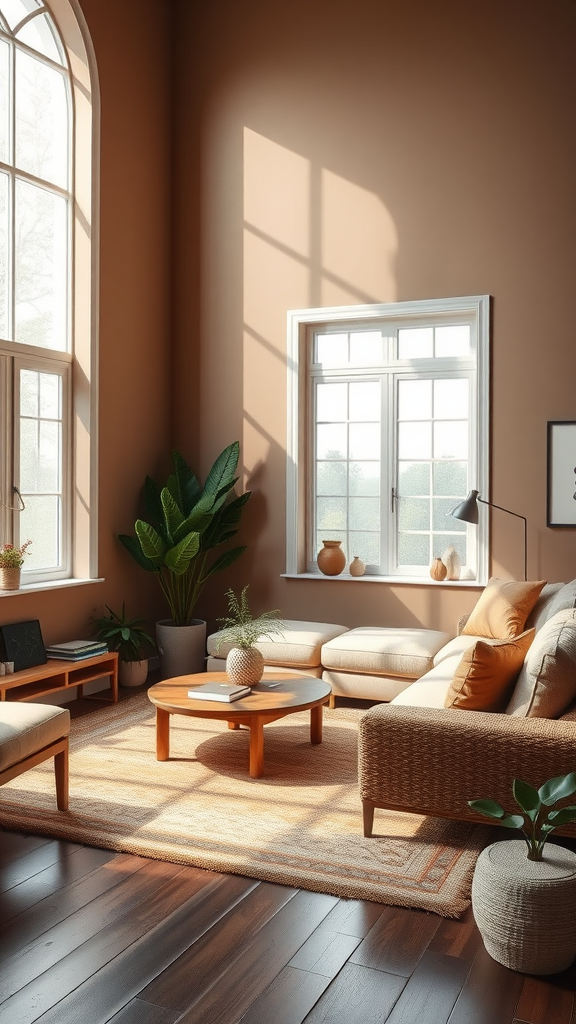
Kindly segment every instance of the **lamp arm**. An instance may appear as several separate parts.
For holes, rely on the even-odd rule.
[[[477,501],[505,512],[523,520],[524,526],[524,560],[525,580],[527,580],[527,518],[521,515],[487,500],[477,496]]]

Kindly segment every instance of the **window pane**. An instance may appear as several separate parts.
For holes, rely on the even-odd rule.
[[[355,366],[370,365],[379,365],[382,363],[384,354],[382,332],[373,330],[361,332],[351,332],[350,337],[350,363]]]
[[[398,429],[398,454],[400,459],[408,459],[412,460],[430,458],[432,453],[431,449],[432,443],[431,423],[400,423]]]
[[[380,538],[378,533],[367,532],[363,531],[350,531],[349,536],[349,548],[350,546],[349,560],[356,556],[360,557],[366,564],[379,565],[380,561]]]
[[[347,473],[347,464],[344,462],[335,461],[331,462],[317,462],[316,490],[318,495],[346,495]]]
[[[68,180],[68,107],[65,80],[62,74],[22,51],[16,50],[16,166],[36,176],[65,188]]]
[[[19,40],[58,63],[64,63],[63,56],[52,20],[46,13],[37,16],[21,28],[17,34]]]
[[[430,463],[401,462],[399,465],[398,480],[398,491],[400,495],[430,495]]]
[[[452,518],[449,514],[455,503],[453,498],[435,498],[433,502],[433,529],[436,531],[447,531],[466,532],[466,523]]]
[[[398,384],[398,420],[415,420],[430,419],[432,415],[432,380],[401,380]]]
[[[9,331],[9,177],[0,171],[0,337],[8,339]]]
[[[326,531],[341,530],[346,530],[346,499],[337,497],[319,497],[317,500],[317,523],[319,531],[324,531],[325,536],[329,539],[338,539],[338,537],[333,537],[330,531],[327,535]]]
[[[0,39],[0,161],[8,163],[10,159],[10,99],[9,76],[9,48],[7,43]]]
[[[60,562],[61,541],[60,534],[61,510],[61,499],[55,495],[41,495],[33,496],[27,495],[25,500],[26,508],[20,514],[20,537],[24,539],[33,538],[33,542],[28,549],[29,555],[26,559],[23,569],[36,571],[59,566]]]
[[[434,422],[434,457],[438,459],[447,459],[452,458],[461,459],[466,458],[468,451],[468,422],[454,421],[450,422]]]
[[[452,325],[448,326],[437,327],[435,333],[435,355],[438,357],[461,356],[468,356],[470,349],[470,329],[469,325]]]
[[[430,550],[430,541],[428,535],[406,534],[400,533],[398,543],[398,561],[399,565],[410,566],[429,566],[431,561]]]
[[[348,364],[348,333],[342,334],[327,334],[323,335],[319,334],[315,336],[315,354],[314,361],[319,364],[327,366],[340,366]]]
[[[433,471],[434,479],[434,495],[446,495],[453,496],[455,499],[462,498],[466,495],[468,489],[467,484],[467,462],[446,461],[435,463]]]
[[[380,494],[380,464],[372,462],[349,462],[349,493],[352,495],[360,495],[371,496]]]
[[[20,374],[20,410],[22,416],[31,417],[37,417],[39,413],[39,395],[40,383],[38,371],[22,370]]]
[[[402,328],[398,330],[398,359],[427,358],[433,356],[433,327],[427,327],[425,328]]]
[[[355,459],[378,459],[380,456],[380,428],[378,424],[351,424],[349,429],[350,431],[350,458]]]
[[[353,421],[379,421],[381,412],[381,391],[379,382],[360,382],[349,384],[349,418]]]
[[[468,417],[469,405],[469,388],[468,379],[462,379],[434,380],[434,418],[451,419],[463,419]]]
[[[406,498],[401,498],[398,502],[398,524],[400,530],[430,530],[430,503],[428,499]]]
[[[18,180],[16,184],[16,261],[15,270],[16,302],[16,341],[63,351],[67,349],[67,311],[66,307],[67,281],[67,204],[64,199],[34,185]]]
[[[348,417],[348,388],[347,384],[318,384],[316,390],[317,414],[317,420],[321,422],[346,421]]]
[[[349,527],[353,530],[378,530],[380,525],[380,503],[378,498],[364,497],[355,497],[350,499],[349,504]]]
[[[449,545],[453,545],[460,558],[462,567],[466,564],[467,560],[466,537],[465,533],[451,533],[445,535],[440,538],[441,544],[444,545],[441,549],[443,552]]]
[[[30,13],[41,6],[41,0],[1,0],[1,8],[2,12],[9,24],[10,28],[14,29],[18,23]]]
[[[347,457],[347,429],[346,425],[319,425],[317,428],[317,455],[319,459],[342,459]]]

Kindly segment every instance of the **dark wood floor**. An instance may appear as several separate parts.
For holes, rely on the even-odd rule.
[[[460,921],[445,920],[433,914],[329,896],[38,837],[0,831],[0,1024],[176,1024],[301,1024],[576,1024],[576,969],[548,978],[525,977],[500,966],[486,954],[470,912]]]

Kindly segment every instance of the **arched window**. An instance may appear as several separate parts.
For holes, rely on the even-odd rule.
[[[0,540],[18,546],[31,539],[22,574],[23,586],[95,576],[96,345],[94,176],[95,72],[88,36],[79,7],[68,0],[0,0],[0,415],[2,419],[0,458]]]

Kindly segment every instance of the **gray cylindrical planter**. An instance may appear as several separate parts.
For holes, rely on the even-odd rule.
[[[160,658],[160,672],[163,679],[200,672],[205,669],[206,645],[206,621],[194,618],[188,626],[175,626],[170,618],[156,623],[156,637]]]
[[[488,953],[496,960],[511,969],[528,974],[544,975],[560,972],[568,968],[576,956],[576,853],[549,842],[545,845],[543,861],[528,861],[526,844],[522,839],[495,843],[483,850],[477,861],[472,884],[472,905],[474,916]]]

